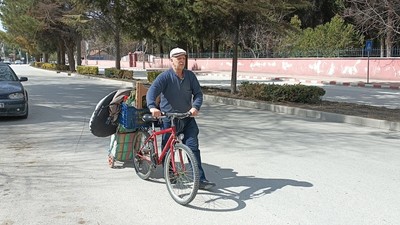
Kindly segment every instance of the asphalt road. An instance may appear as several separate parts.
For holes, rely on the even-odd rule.
[[[359,87],[333,86],[327,85],[322,87],[327,91],[323,99],[326,100],[340,102],[347,102],[373,106],[384,107],[392,109],[400,109],[400,90],[392,89],[385,89],[373,88]]]
[[[120,163],[116,169],[109,168],[105,159],[110,138],[99,138],[92,135],[88,127],[88,121],[97,102],[111,91],[130,84],[116,81],[107,81],[53,72],[21,66],[15,66],[16,73],[29,76],[29,81],[25,83],[30,93],[31,113],[27,120],[9,119],[0,119],[0,225],[38,225],[93,224],[100,225],[158,224],[270,224],[341,225],[345,224],[360,225],[396,225],[400,219],[400,189],[400,154],[398,150],[400,133],[340,123],[331,123],[274,113],[266,111],[205,102],[197,121],[200,127],[200,142],[203,160],[208,179],[218,184],[211,192],[201,191],[189,207],[184,207],[177,204],[170,198],[159,169],[151,181],[144,181],[138,178],[130,165]]]

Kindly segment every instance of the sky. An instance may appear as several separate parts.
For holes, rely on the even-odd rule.
[[[0,21],[0,29],[1,31],[5,31],[3,28],[3,26],[1,20]]]

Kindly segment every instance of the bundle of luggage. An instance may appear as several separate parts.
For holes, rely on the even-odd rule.
[[[147,128],[149,124],[145,124],[141,117],[150,111],[146,108],[142,109],[137,109],[135,106],[135,90],[129,89],[122,89],[111,92],[99,101],[92,115],[89,123],[89,127],[92,134],[98,137],[106,137],[111,136],[110,145],[108,151],[108,163],[111,168],[115,167],[115,161],[127,162],[133,158],[133,149],[139,147],[143,138],[137,130],[143,128]]]

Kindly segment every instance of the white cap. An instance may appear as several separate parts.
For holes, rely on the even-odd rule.
[[[171,50],[170,53],[170,58],[175,57],[182,55],[186,55],[186,51],[180,48],[175,48]]]

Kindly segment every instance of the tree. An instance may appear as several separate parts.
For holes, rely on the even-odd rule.
[[[279,47],[279,51],[284,52],[291,56],[297,56],[299,52],[304,53],[310,52],[312,54],[318,54],[318,56],[330,57],[335,56],[335,52],[339,49],[343,49],[362,46],[364,38],[353,25],[347,23],[337,14],[331,21],[313,28],[301,29],[301,22],[298,17],[294,16],[291,21],[291,22],[296,29],[291,32],[281,44]]]
[[[170,24],[171,18],[178,20],[175,15],[171,15],[168,11],[168,2],[164,1],[154,0],[138,0],[136,1],[131,1],[128,3],[126,12],[127,16],[127,21],[124,27],[126,33],[130,38],[141,42],[140,46],[142,51],[146,51],[147,47],[142,47],[146,44],[152,42],[153,44],[158,46],[158,52],[164,53],[164,45],[173,39],[167,33],[168,28],[172,26]],[[177,11],[176,9],[173,11]]]
[[[28,46],[31,53],[35,47],[37,52],[44,52],[43,60],[47,62],[49,53],[58,52],[58,64],[65,64],[65,60],[63,60],[65,49],[67,53],[71,72],[75,70],[75,51],[77,39],[80,35],[78,28],[75,24],[71,24],[67,15],[75,14],[75,6],[72,1],[58,0],[14,0],[16,1],[4,0],[1,9],[4,24],[8,33],[17,40],[25,40],[25,42],[20,41],[19,45]],[[23,17],[21,20],[21,14]],[[19,35],[21,38],[17,38]],[[35,57],[38,59],[41,57]]]
[[[126,23],[129,19],[128,17],[130,9],[128,6],[131,1],[127,0],[75,0],[83,5],[87,5],[87,10],[86,14],[87,18],[92,20],[94,26],[92,31],[105,37],[112,35],[114,45],[116,50],[115,57],[115,66],[117,69],[121,69],[120,60],[121,62],[121,39],[124,27],[127,27]]]
[[[386,49],[387,57],[391,57],[392,47],[396,39],[400,34],[400,1],[396,0],[344,0],[347,7],[344,13],[345,16],[354,19],[354,21],[362,31],[371,36],[371,34],[375,34],[379,37],[382,37],[381,46],[385,45]]]
[[[75,24],[69,23],[68,15],[75,14],[75,6],[72,1],[56,0],[42,0],[36,3],[33,9],[32,16],[33,16],[42,23],[41,32],[45,34],[53,36],[55,40],[57,40],[59,44],[55,44],[58,50],[57,52],[61,61],[64,54],[64,47],[67,53],[69,68],[71,71],[75,71],[75,50],[77,46],[77,40],[81,36],[79,32],[78,28]]]
[[[310,27],[310,28],[314,28],[319,25],[324,24],[330,21],[337,14],[341,14],[343,9],[340,0],[310,0],[310,6],[305,9],[298,10],[296,13],[302,22],[302,29]],[[290,15],[293,16],[295,15]]]
[[[0,6],[0,10],[1,14],[0,16],[3,26],[6,31],[1,36],[2,41],[10,44],[19,46],[30,54],[37,54],[37,43],[35,37],[38,29],[40,29],[40,22],[35,19],[29,15],[30,9],[33,4],[33,0],[2,0]]]
[[[262,24],[269,28],[272,31],[279,33],[283,32],[283,28],[287,26],[287,23],[283,22],[281,18],[297,9],[309,6],[306,1],[296,0],[281,1],[279,2],[267,0],[249,0],[245,1],[241,0],[201,0],[197,3],[202,6],[200,8],[206,13],[210,11],[206,8],[212,6],[212,15],[219,15],[218,25],[221,23],[220,30],[230,35],[232,39],[233,47],[232,71],[231,78],[231,92],[234,93],[237,91],[236,84],[237,86],[237,69],[238,51],[240,36],[240,30],[245,26],[249,24]]]

